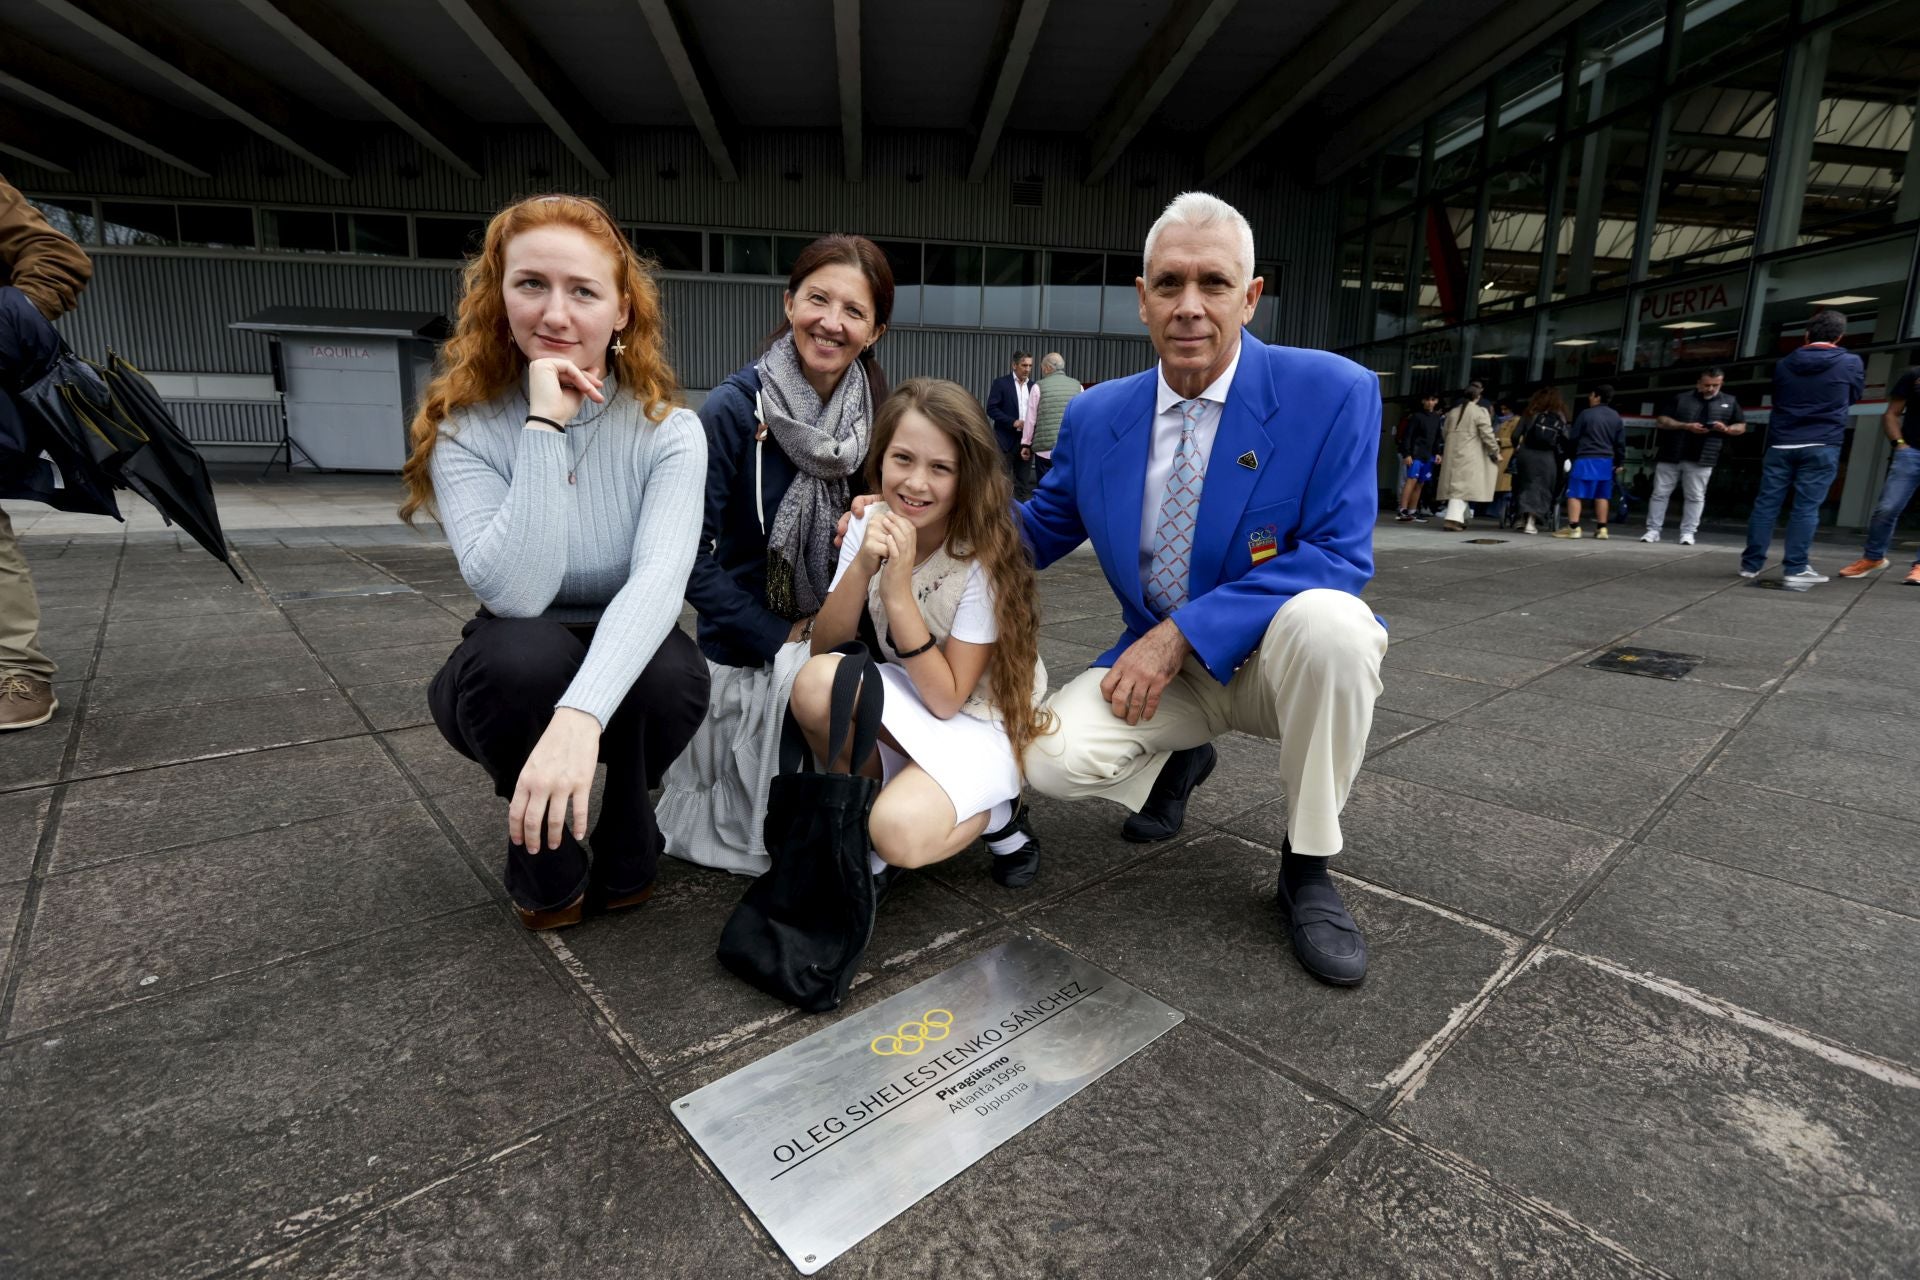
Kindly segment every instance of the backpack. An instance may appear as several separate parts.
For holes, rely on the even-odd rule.
[[[1546,411],[1535,415],[1524,429],[1523,443],[1526,448],[1558,451],[1563,445],[1566,428],[1564,420],[1556,413]]]

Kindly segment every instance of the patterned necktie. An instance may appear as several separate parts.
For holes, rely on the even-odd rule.
[[[1206,402],[1196,398],[1179,402],[1183,420],[1181,434],[1160,507],[1145,588],[1148,603],[1160,617],[1165,617],[1187,602],[1194,531],[1204,483],[1204,460],[1198,454],[1194,432]]]

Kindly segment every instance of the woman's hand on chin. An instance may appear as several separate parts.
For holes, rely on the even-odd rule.
[[[571,360],[558,357],[549,357],[531,361],[528,368],[528,398],[530,414],[563,423],[569,423],[579,411],[584,398],[590,397],[597,402],[604,402],[603,379],[582,369]]]
[[[572,832],[577,840],[587,837],[590,794],[596,768],[601,727],[596,717],[574,708],[559,707],[519,775],[509,812],[509,839],[534,853],[559,848],[570,805],[572,810]]]

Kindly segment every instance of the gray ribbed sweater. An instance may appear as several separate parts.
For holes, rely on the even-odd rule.
[[[659,425],[647,421],[638,402],[608,381],[604,406],[587,399],[565,435],[524,426],[529,405],[522,390],[449,415],[431,458],[431,477],[439,515],[467,584],[494,615],[599,623],[585,661],[557,705],[586,711],[605,726],[678,618],[701,528],[707,465],[706,435],[696,414],[677,408]],[[568,484],[568,470],[577,469],[577,484]]]

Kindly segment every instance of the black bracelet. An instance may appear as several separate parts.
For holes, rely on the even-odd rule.
[[[553,428],[564,434],[565,424],[537,415],[528,414],[525,421],[540,423]]]
[[[922,645],[909,651],[896,652],[896,661],[902,661],[920,655],[936,647],[936,639],[930,634],[929,639]],[[890,634],[887,641],[892,644]]]

